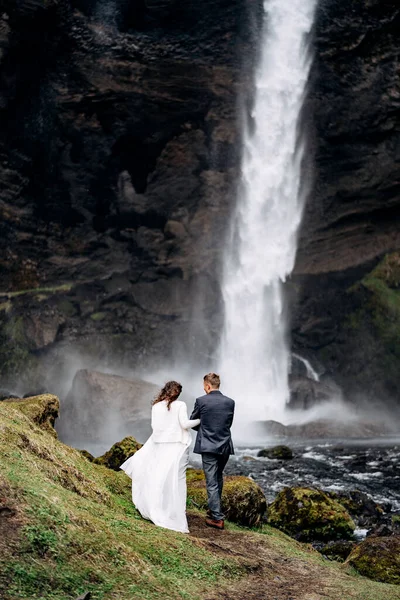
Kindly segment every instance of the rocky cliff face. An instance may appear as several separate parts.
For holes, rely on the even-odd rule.
[[[2,375],[10,378],[49,357],[54,366],[69,346],[92,355],[110,366],[124,362],[138,366],[171,354],[176,338],[185,353],[210,352],[203,325],[217,335],[220,311],[218,276],[228,217],[234,202],[240,154],[239,104],[249,100],[261,3],[226,0],[178,3],[173,0],[73,0],[22,0],[18,3],[2,0],[0,38],[1,77],[0,100],[0,239]],[[316,25],[316,60],[305,116],[314,116],[311,149],[317,162],[313,188],[305,215],[295,276],[290,284],[293,298],[293,338],[296,349],[313,355],[349,389],[363,356],[348,361],[355,340],[370,336],[388,358],[375,325],[348,333],[346,318],[359,307],[349,288],[358,284],[385,254],[400,248],[396,215],[399,208],[399,90],[397,78],[399,43],[399,11],[394,2],[341,3],[334,0],[321,0]],[[379,363],[381,395],[387,395],[385,366]],[[356,383],[356,392],[369,387],[367,378]]]
[[[310,96],[306,109],[314,113],[315,130],[313,144],[316,167],[313,191],[306,210],[301,234],[297,264],[293,281],[299,303],[293,320],[293,340],[300,349],[306,348],[319,358],[328,372],[333,373],[351,397],[369,396],[382,401],[398,398],[400,345],[395,340],[399,322],[400,297],[398,291],[399,280],[392,276],[397,270],[396,250],[400,248],[400,93],[398,60],[400,49],[400,13],[398,4],[393,1],[361,3],[357,1],[346,3],[322,0],[317,14],[316,61]],[[380,269],[381,294],[366,288],[365,282],[377,264],[389,254],[383,264],[391,264],[386,277]]]

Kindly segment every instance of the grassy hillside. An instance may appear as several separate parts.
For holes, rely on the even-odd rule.
[[[92,591],[92,600],[168,600],[183,599],[198,600],[254,598],[288,598],[289,591],[293,587],[292,597],[313,600],[325,598],[333,600],[400,600],[400,587],[374,583],[349,573],[340,566],[326,562],[314,551],[267,527],[258,533],[231,525],[222,533],[206,529],[196,510],[190,513],[191,536],[187,536],[158,528],[140,518],[130,501],[130,481],[123,472],[117,473],[89,462],[77,451],[59,442],[51,433],[32,420],[35,411],[23,409],[23,404],[2,402],[0,406],[0,596],[3,600],[36,599],[69,600],[86,591]],[[313,587],[325,590],[323,595],[310,596]],[[265,595],[275,587],[275,596]]]

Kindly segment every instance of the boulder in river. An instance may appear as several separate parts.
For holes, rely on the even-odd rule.
[[[349,513],[359,526],[363,527],[367,527],[380,522],[385,512],[383,507],[377,503],[365,493],[358,490],[350,490],[352,491],[328,492],[329,496],[341,504]]]
[[[93,370],[84,369],[77,372],[73,381],[72,387],[64,403],[58,429],[61,439],[67,443],[80,446],[84,443],[111,443],[124,436],[133,435],[144,442],[151,433],[150,421],[151,407],[151,402],[160,390],[158,386],[140,379],[130,379]]]
[[[283,445],[279,445],[273,447],[260,450],[257,455],[259,457],[265,457],[271,459],[289,460],[293,458],[293,451],[287,446]]]
[[[356,569],[362,575],[376,581],[393,584],[400,584],[400,536],[395,536],[391,537],[369,537],[360,544],[356,546],[347,559],[346,563]]]
[[[267,505],[265,495],[259,486],[248,477],[238,476],[228,476],[224,478],[224,485],[222,497],[222,505],[227,519],[241,525],[250,527],[259,525],[266,511]],[[206,509],[208,505],[204,473],[202,470],[188,469],[187,474],[188,496],[190,502],[197,508]]]
[[[310,542],[319,540],[324,541],[343,539],[351,539],[355,528],[355,524],[343,506],[322,491],[314,488],[288,487],[279,493],[275,500],[268,508],[268,523],[300,541]]]

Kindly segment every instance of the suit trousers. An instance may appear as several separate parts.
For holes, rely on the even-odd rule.
[[[208,499],[208,506],[214,520],[224,520],[224,515],[221,508],[221,500],[223,485],[223,471],[229,459],[229,453],[220,454],[210,453],[202,453],[202,461],[203,469],[205,474]]]

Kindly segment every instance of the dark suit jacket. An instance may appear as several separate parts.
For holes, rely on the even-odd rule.
[[[195,453],[235,454],[232,442],[230,429],[233,421],[235,405],[234,400],[225,396],[218,390],[213,390],[210,393],[196,399],[195,405],[190,419],[195,419],[200,418],[201,421],[199,426],[194,449]]]

